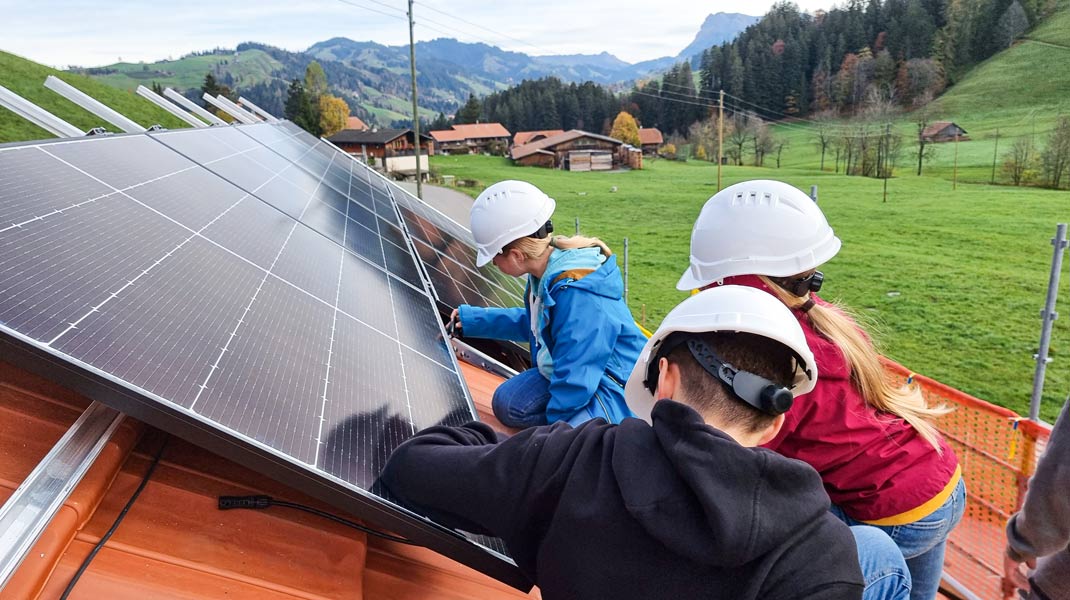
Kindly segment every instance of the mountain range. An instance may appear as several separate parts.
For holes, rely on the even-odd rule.
[[[119,63],[104,67],[79,70],[118,88],[133,89],[149,81],[187,91],[196,98],[206,73],[210,72],[221,82],[235,89],[267,110],[280,115],[289,81],[302,78],[308,63],[315,59],[324,67],[332,92],[347,100],[353,112],[385,127],[393,120],[411,120],[408,46],[387,46],[368,41],[360,42],[344,38],[332,38],[312,45],[305,52],[293,52],[254,42],[240,44],[233,53],[228,50],[199,53],[174,61],[151,63]],[[692,60],[706,48],[734,39],[745,28],[758,21],[759,17],[730,13],[709,14],[693,40],[678,55],[631,64],[610,54],[534,56],[505,50],[483,43],[467,43],[447,38],[416,43],[421,115],[432,119],[439,111],[451,115],[471,94],[481,96],[516,85],[523,80],[554,76],[566,82],[589,82],[622,87],[664,71],[677,62]]]

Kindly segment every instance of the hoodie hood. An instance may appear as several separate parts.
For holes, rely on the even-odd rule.
[[[597,247],[553,251],[547,265],[541,285],[553,290],[563,284],[614,300],[622,298],[623,292],[623,284],[615,255],[607,257],[601,253],[601,249]],[[566,278],[560,281],[554,281],[561,273],[577,269],[594,271],[578,279]]]
[[[664,453],[651,452],[641,444],[618,444],[614,446],[612,463],[627,510],[647,532],[674,553],[695,562],[723,568],[737,567],[762,556],[775,549],[828,511],[829,501],[816,471],[804,463],[783,457],[765,449],[743,447],[729,436],[704,423],[700,415],[691,408],[677,402],[663,400],[656,403],[652,412],[653,434]],[[620,427],[646,429],[646,423],[629,418]]]

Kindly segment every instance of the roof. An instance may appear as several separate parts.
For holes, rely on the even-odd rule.
[[[400,137],[412,133],[412,129],[384,129],[365,131],[351,130],[347,129],[339,132],[327,138],[330,142],[341,143],[364,144],[385,144],[391,142]],[[421,138],[425,140],[430,139],[427,135],[421,134]]]
[[[481,600],[539,597],[538,589],[527,595],[432,551],[380,540],[312,515],[282,508],[259,511],[218,511],[216,499],[221,494],[266,494],[353,518],[306,495],[172,436],[157,468],[122,523],[76,584],[72,598],[106,598],[117,600],[182,597],[191,600],[338,600],[363,598]],[[87,553],[116,519],[166,435],[128,416],[2,591],[5,598],[58,598]],[[22,481],[89,404],[89,400],[7,362],[0,362],[0,416],[11,426],[0,430],[0,482]],[[481,419],[504,431],[491,415],[490,399],[501,378],[460,363]],[[13,489],[0,483],[0,499]]]
[[[662,144],[664,140],[661,132],[656,128],[640,128],[638,132],[641,145],[654,144]]]
[[[466,137],[461,132],[453,129],[448,130],[438,130],[429,132],[430,136],[436,141],[441,143],[444,142],[453,142],[466,140]]]
[[[364,122],[358,117],[354,116],[347,117],[346,125],[344,129],[349,130],[356,130],[365,131],[369,129],[368,125]]]
[[[541,136],[544,138],[560,134],[566,132],[562,129],[558,129],[554,130],[543,130],[518,132],[514,135],[513,140],[514,145],[523,145],[528,143],[535,137]]]
[[[430,134],[437,142],[457,142],[471,139],[472,140],[494,138],[507,138],[511,135],[509,131],[499,123],[479,123],[477,124],[461,124],[453,125],[452,129],[432,131]]]
[[[511,137],[510,132],[503,126],[499,123],[486,123],[453,125],[453,129],[462,133],[469,139],[496,138],[503,137],[507,138]]]
[[[959,129],[962,133],[966,133],[966,131],[952,121],[938,121],[932,123],[924,129],[921,135],[923,137],[931,137],[941,132],[950,126],[954,126]]]
[[[566,132],[520,146],[516,146],[512,149],[511,154],[513,160],[517,160],[548,148],[584,137],[588,137],[620,145],[624,142],[610,137],[574,129]]]

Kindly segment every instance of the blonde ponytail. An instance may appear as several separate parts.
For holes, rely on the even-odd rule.
[[[876,349],[861,328],[842,306],[814,304],[807,312],[814,330],[835,344],[843,354],[850,369],[852,383],[861,394],[865,402],[877,410],[895,415],[910,424],[937,452],[942,454],[938,432],[930,421],[952,411],[945,405],[929,407],[918,389],[905,386],[895,388],[886,376]],[[784,290],[763,275],[759,277],[784,304],[793,309],[801,308],[807,301],[809,297],[798,297]]]
[[[536,259],[544,255],[550,247],[566,250],[593,247],[599,247],[603,255],[607,257],[611,256],[612,252],[608,246],[598,238],[581,236],[549,236],[545,238],[536,238],[526,237],[515,240],[505,246],[505,250],[514,249],[520,250],[527,259]]]

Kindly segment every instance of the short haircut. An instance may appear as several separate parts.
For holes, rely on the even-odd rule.
[[[741,426],[751,433],[762,431],[774,421],[775,417],[762,412],[736,397],[728,387],[704,369],[692,356],[686,345],[681,345],[667,356],[668,361],[680,369],[682,390],[687,399],[683,401],[704,415],[714,415],[725,425]],[[736,368],[759,375],[781,386],[790,386],[794,376],[794,365],[792,352],[784,345],[774,340],[754,334],[730,332],[711,332],[694,335],[712,348],[722,359]]]

